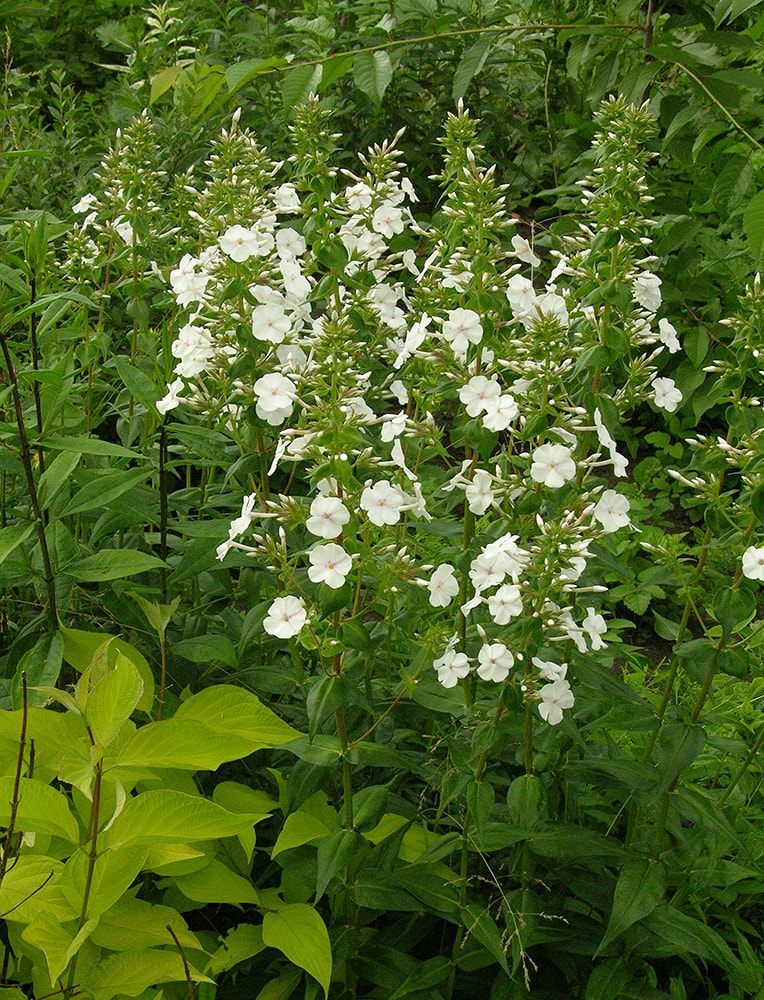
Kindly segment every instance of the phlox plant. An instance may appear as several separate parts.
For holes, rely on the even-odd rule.
[[[420,208],[400,152],[400,134],[361,155],[355,171],[334,166],[339,136],[316,98],[296,108],[286,162],[274,161],[235,112],[202,166],[167,173],[148,113],[120,134],[67,232],[33,229],[39,244],[62,240],[54,272],[67,281],[63,301],[85,331],[70,355],[53,338],[57,316],[47,314],[41,360],[79,384],[54,405],[33,387],[25,405],[14,359],[23,354],[21,339],[0,336],[29,515],[0,539],[34,578],[48,614],[45,650],[34,645],[18,672],[34,666],[41,698],[54,698],[79,720],[96,670],[106,689],[124,684],[136,697],[114,697],[108,754],[74,785],[87,800],[97,798],[92,783],[117,776],[104,834],[150,792],[160,752],[151,748],[198,718],[201,736],[225,738],[206,683],[223,664],[229,675],[270,700],[286,730],[259,745],[269,755],[235,772],[260,802],[277,803],[284,823],[265,825],[244,856],[224,841],[245,834],[238,820],[210,833],[202,876],[167,861],[138,868],[147,894],[185,913],[206,902],[247,905],[246,919],[235,918],[228,956],[186,937],[197,961],[185,977],[189,992],[204,976],[220,980],[221,998],[238,975],[257,996],[432,997],[748,996],[763,988],[755,907],[761,891],[758,583],[764,577],[759,345],[764,334],[764,305],[757,278],[740,299],[740,314],[720,330],[718,353],[683,346],[694,335],[663,303],[647,177],[656,125],[645,107],[607,100],[596,114],[592,166],[574,215],[534,240],[512,215],[494,166],[485,163],[478,123],[460,103],[441,137],[443,193],[431,218]],[[92,665],[71,652],[74,631],[58,624],[98,602],[137,631],[147,620],[159,643],[157,698],[144,706],[154,720],[133,731],[128,718],[140,702],[138,668]],[[87,897],[68,923],[66,948],[45,955],[51,986],[68,970],[60,989],[72,993],[76,976],[68,963],[87,940],[82,991],[108,999],[96,975],[99,915],[88,914]],[[681,457],[655,504],[651,483],[631,476],[647,439],[661,433]],[[210,770],[240,757],[177,746],[163,766]],[[695,429],[691,410],[707,375],[715,386],[711,407],[697,409],[725,426],[723,436]],[[100,821],[71,793],[88,833],[84,855],[94,878]],[[656,623],[612,584],[638,589],[648,569]],[[75,696],[52,689],[63,658],[82,674]],[[67,481],[84,457],[94,463],[73,488]],[[92,748],[99,740],[77,720],[69,724]],[[84,583],[110,583],[86,606]],[[36,936],[14,929],[15,955]],[[685,540],[674,531],[679,510],[690,526]],[[31,282],[16,281],[20,312]],[[107,457],[124,462],[117,471],[94,464]],[[216,777],[200,777],[199,788],[221,788]],[[157,997],[149,976],[138,995]]]

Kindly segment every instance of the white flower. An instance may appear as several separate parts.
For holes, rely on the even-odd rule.
[[[409,400],[409,395],[408,390],[404,383],[401,380],[397,379],[390,383],[390,390],[395,397],[399,405],[403,406],[407,404]]]
[[[269,634],[282,639],[287,639],[298,635],[307,621],[307,611],[302,598],[288,596],[276,598],[272,603],[263,624],[264,630]]]
[[[659,338],[662,343],[666,345],[671,354],[678,352],[681,348],[676,329],[666,318],[659,319]]]
[[[469,510],[478,516],[483,516],[494,501],[494,494],[491,486],[492,482],[490,474],[483,470],[478,469],[475,473],[472,482],[466,487],[465,492]]]
[[[130,221],[119,221],[114,224],[115,230],[125,243],[127,246],[132,246],[134,242],[134,231]]]
[[[488,378],[482,375],[472,376],[467,384],[462,386],[459,391],[459,399],[465,406],[467,414],[471,417],[475,417],[486,410],[491,400],[498,399],[501,393],[500,383],[494,378]]]
[[[654,400],[655,405],[669,412],[674,412],[683,398],[681,391],[677,388],[674,380],[664,377],[654,378],[651,384],[654,391]]]
[[[299,306],[306,302],[310,294],[311,286],[309,281],[302,273],[299,262],[295,259],[281,259],[280,268],[284,284],[286,303],[292,307]]]
[[[360,506],[367,514],[370,521],[377,526],[397,524],[400,519],[401,510],[405,500],[402,492],[385,480],[381,480],[372,486],[367,485],[361,494]]]
[[[72,211],[77,214],[86,214],[98,205],[98,200],[95,195],[88,193],[83,196],[77,203],[72,206]]]
[[[284,260],[291,260],[302,255],[306,249],[306,242],[304,237],[294,229],[290,227],[286,227],[276,232],[276,246],[279,257]]]
[[[634,279],[632,291],[634,300],[649,313],[656,313],[661,304],[661,294],[660,290],[661,280],[658,276],[650,272],[643,272]]]
[[[569,448],[560,444],[545,444],[536,449],[534,453],[530,473],[533,480],[551,488],[558,489],[576,476],[576,466]]]
[[[551,291],[547,291],[536,297],[535,303],[535,309],[537,313],[545,318],[549,318],[556,319],[562,327],[567,327],[569,322],[569,316],[566,303],[563,297]]]
[[[312,501],[310,509],[310,515],[306,523],[307,530],[315,536],[327,539],[333,539],[340,535],[344,526],[350,519],[350,513],[339,498],[331,496],[318,496]]]
[[[252,313],[252,333],[256,339],[280,345],[291,328],[291,323],[282,306],[274,304],[264,304],[256,307]]]
[[[489,553],[485,551],[471,561],[469,573],[470,579],[476,592],[480,592],[503,583],[507,573],[506,562],[501,553]]]
[[[254,392],[257,397],[256,408],[257,416],[265,420],[272,426],[276,426],[280,424],[290,416],[293,408],[292,397],[295,392],[295,385],[291,380],[278,373],[270,373],[257,380],[254,385]]]
[[[395,206],[390,202],[384,202],[378,207],[374,213],[371,221],[372,229],[383,236],[388,239],[394,235],[402,232],[404,228],[403,216],[404,214],[403,210]]]
[[[594,608],[588,606],[587,611],[587,615],[581,626],[582,630],[587,634],[590,640],[592,651],[606,648],[606,645],[601,638],[607,631],[607,626],[603,616],[595,612]]]
[[[516,234],[512,239],[512,245],[516,256],[522,261],[528,263],[533,267],[538,267],[541,263],[540,258],[534,253],[528,240]]]
[[[399,437],[405,431],[407,418],[405,411],[400,411],[399,413],[383,415],[382,419],[381,436],[382,441],[388,443]]]
[[[371,204],[373,192],[369,186],[363,182],[359,182],[346,188],[345,192],[348,208],[353,212],[357,212],[369,207]]]
[[[415,322],[407,333],[404,341],[393,363],[394,368],[399,369],[408,359],[421,345],[424,340],[429,334],[427,327],[430,321],[429,315],[425,312],[419,321]]]
[[[184,387],[183,379],[177,378],[169,385],[167,394],[155,404],[159,413],[163,415],[170,410],[175,408],[179,405],[181,401],[178,394]]]
[[[567,664],[563,664],[559,665],[552,661],[543,660],[537,657],[532,657],[532,664],[537,668],[541,676],[545,679],[552,682],[564,679],[567,671]]]
[[[429,592],[429,603],[434,607],[446,607],[459,592],[459,584],[454,573],[454,567],[449,564],[442,564],[433,573],[427,585]]]
[[[563,719],[563,710],[572,708],[574,704],[574,697],[568,681],[564,679],[559,679],[542,687],[539,693],[541,698],[539,709],[540,716],[551,725],[556,725]]]
[[[749,546],[744,553],[742,559],[742,572],[745,577],[753,580],[764,581],[764,547]]]
[[[218,239],[218,243],[223,252],[235,262],[243,262],[251,257],[260,255],[261,238],[256,231],[237,224],[230,227]]]
[[[536,296],[532,282],[528,279],[519,274],[515,274],[509,279],[506,295],[515,317],[519,319],[532,313],[534,304],[536,300]]]
[[[443,323],[442,332],[444,337],[450,344],[455,354],[462,355],[466,353],[468,345],[480,343],[483,333],[480,317],[477,313],[470,309],[457,308],[449,312],[447,320]]]
[[[284,183],[273,192],[274,204],[277,211],[288,213],[299,211],[300,207],[299,197],[295,188],[291,183]]]
[[[513,396],[509,394],[503,394],[498,397],[489,401],[482,418],[483,425],[488,430],[496,432],[506,430],[518,414],[518,406]]]
[[[199,274],[195,271],[199,261],[190,254],[185,254],[179,263],[177,268],[172,270],[170,274],[170,283],[178,305],[185,306],[193,302],[201,302],[210,279],[210,275]]]
[[[241,511],[239,517],[231,521],[229,532],[230,537],[238,537],[246,531],[254,517],[254,508],[257,496],[253,493],[243,498]]]
[[[455,646],[458,638],[454,636],[449,642],[443,656],[433,661],[433,667],[437,670],[439,682],[446,688],[451,688],[455,687],[459,679],[466,677],[469,672],[469,662],[467,656],[463,653],[455,653]]]
[[[521,594],[519,587],[513,584],[503,584],[488,600],[488,610],[495,624],[501,626],[507,625],[512,618],[521,615],[523,608]]]
[[[308,578],[315,583],[324,583],[332,589],[339,589],[344,585],[346,577],[352,567],[352,559],[342,547],[334,542],[317,546],[309,552],[310,566],[308,570]]]
[[[489,680],[499,683],[505,681],[514,663],[514,656],[502,642],[492,644],[484,644],[478,654],[479,665],[476,673],[484,680]]]
[[[600,523],[606,533],[611,533],[630,523],[629,515],[630,505],[629,499],[608,488],[601,496],[593,511],[593,515]]]

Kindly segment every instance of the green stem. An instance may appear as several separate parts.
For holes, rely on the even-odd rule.
[[[730,782],[719,797],[717,804],[720,807],[724,804],[729,796],[746,772],[757,755],[764,741],[764,727],[762,727],[758,736],[745,759],[740,766]]]

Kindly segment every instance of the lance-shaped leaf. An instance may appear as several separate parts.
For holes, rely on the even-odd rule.
[[[22,938],[42,951],[45,957],[51,982],[54,983],[64,972],[72,959],[97,924],[95,920],[88,920],[78,932],[77,921],[63,924],[48,913],[41,911],[22,933]]]
[[[649,914],[658,905],[663,901],[665,889],[665,873],[661,863],[646,858],[624,864],[616,884],[610,918],[605,934],[594,955],[600,954],[608,945],[626,929]]]
[[[302,735],[263,705],[255,695],[241,688],[226,685],[210,686],[183,702],[173,718],[186,720],[196,720],[214,732],[225,734],[248,742],[249,752],[282,745]]]
[[[61,837],[73,843],[79,843],[80,837],[78,823],[70,810],[68,800],[62,793],[39,780],[21,777],[19,784],[19,800],[15,823],[15,832],[35,832]],[[13,796],[14,776],[8,775],[0,777],[0,826],[7,828],[9,823]]]
[[[79,912],[87,890],[87,917],[96,918],[106,911],[126,892],[144,866],[147,852],[147,846],[128,844],[118,848],[100,851],[90,871],[90,858],[81,851],[69,858],[64,867],[61,878],[61,887],[67,899],[74,909]]]
[[[320,915],[310,905],[299,903],[287,905],[275,912],[266,913],[263,922],[263,940],[266,946],[277,948],[295,965],[303,969],[315,978],[323,989],[325,997],[328,997],[332,966],[332,955],[328,932]]]
[[[85,715],[96,743],[102,747],[108,746],[114,739],[137,706],[143,693],[143,681],[135,665],[123,655],[118,653],[115,666],[99,681],[93,687],[88,694]]]
[[[93,1000],[112,1000],[117,996],[141,996],[152,986],[170,982],[186,983],[188,979],[182,956],[176,951],[155,948],[125,952],[106,959],[80,978],[80,988],[93,994]],[[192,981],[210,983],[210,979],[189,964],[188,975]]]

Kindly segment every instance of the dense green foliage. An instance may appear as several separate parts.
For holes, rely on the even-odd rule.
[[[764,997],[761,586],[764,576],[764,297],[757,274],[764,252],[763,2],[756,0],[674,3],[477,0],[305,0],[300,4],[199,0],[154,5],[0,0],[7,40],[0,115],[0,781],[1,1000],[64,998],[414,1000]]]

